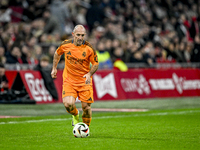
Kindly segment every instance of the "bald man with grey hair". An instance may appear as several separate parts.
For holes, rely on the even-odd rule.
[[[72,127],[79,122],[79,112],[76,107],[75,102],[77,97],[81,101],[83,113],[82,114],[82,122],[86,123],[89,127],[91,122],[92,116],[91,105],[94,101],[93,97],[92,76],[97,70],[99,65],[97,56],[96,52],[89,42],[84,40],[86,34],[86,30],[83,25],[76,25],[73,30],[72,34],[73,38],[68,40],[63,41],[54,54],[52,71],[51,74],[52,78],[57,78],[57,65],[60,60],[61,55],[65,53],[65,67],[63,73],[63,90],[62,95],[63,103],[68,113],[72,114]],[[93,65],[90,67],[90,63]]]

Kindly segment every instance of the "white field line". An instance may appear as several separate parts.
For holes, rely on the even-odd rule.
[[[188,111],[183,111],[173,112],[169,112],[153,113],[138,114],[126,115],[122,115],[110,116],[94,117],[91,119],[103,119],[116,118],[120,118],[135,117],[150,116],[159,116],[174,115],[179,115],[186,114],[195,113],[199,113],[200,111],[200,110],[192,110]],[[55,119],[49,119],[33,120],[17,121],[1,122],[0,121],[0,125],[7,124],[14,124],[29,123],[36,123],[45,122],[60,121],[64,121],[71,120],[71,118],[59,118]]]
[[[144,112],[149,110],[147,109],[120,109],[116,108],[118,109],[108,108],[92,108],[92,111],[98,111],[102,112],[100,111],[105,112]],[[80,111],[82,111],[82,109],[80,108],[77,109]]]

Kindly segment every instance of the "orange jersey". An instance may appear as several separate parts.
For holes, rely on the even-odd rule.
[[[64,41],[63,41],[56,51],[57,51],[58,55],[66,54],[65,55],[65,67],[63,73],[63,84],[69,83],[70,84],[77,86],[81,86],[86,85],[85,82],[86,78],[84,78],[82,77],[90,71],[90,63],[91,61],[92,65],[98,65],[98,61],[96,52],[92,47],[89,42],[85,41],[83,43],[81,46],[77,46],[73,44],[73,40],[66,40]],[[91,78],[91,86],[92,84],[92,76]]]

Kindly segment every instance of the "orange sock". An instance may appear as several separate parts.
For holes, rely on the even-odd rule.
[[[88,125],[89,128],[92,118],[86,118],[82,117],[83,124],[84,123]]]
[[[78,110],[75,105],[74,109],[69,112],[68,110],[67,112],[75,116],[78,114]]]

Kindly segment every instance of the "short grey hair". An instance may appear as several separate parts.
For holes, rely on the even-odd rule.
[[[83,27],[86,33],[86,30],[84,26],[82,25],[76,25],[73,30],[73,34],[76,30],[76,29],[81,27],[82,29]]]

